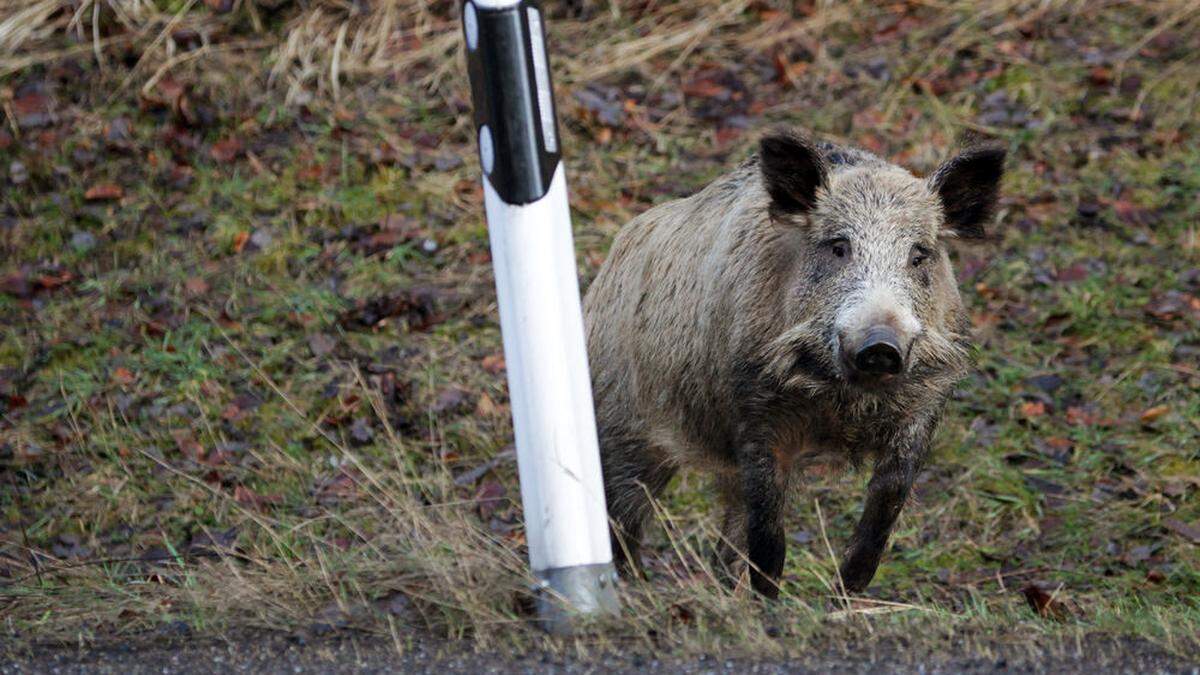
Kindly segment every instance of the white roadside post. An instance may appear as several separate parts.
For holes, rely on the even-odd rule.
[[[530,564],[538,583],[538,616],[550,632],[569,633],[573,616],[616,612],[616,576],[612,560],[568,202],[540,9],[535,0],[465,0],[462,11],[485,200],[512,409]]]

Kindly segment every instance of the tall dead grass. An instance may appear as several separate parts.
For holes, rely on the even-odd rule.
[[[379,0],[368,4],[334,0],[237,0],[229,13],[216,13],[199,0],[179,4],[137,0],[0,0],[0,78],[37,64],[86,54],[103,67],[121,49],[138,54],[137,64],[126,77],[139,84],[177,68],[208,69],[251,74],[293,103],[307,103],[315,98],[340,99],[347,85],[397,82],[407,90],[432,92],[448,81],[464,90],[456,3],[425,0]],[[790,44],[803,44],[819,63],[837,60],[822,50],[822,36],[881,8],[868,2],[817,2],[801,15],[790,11],[791,2],[772,9],[744,0],[666,0],[647,6],[614,0],[594,6],[585,17],[555,16],[552,44],[560,84],[588,82],[643,66],[670,55],[670,66],[652,73],[654,83],[704,60],[739,59]],[[912,34],[917,43],[936,35],[937,48],[917,55],[908,77],[915,78],[937,58],[986,35],[996,40],[1039,21],[1099,11],[1122,0],[1094,3],[1077,0],[1000,0],[983,4],[957,0],[946,5]],[[1164,19],[1146,33],[1147,40],[1166,28],[1195,29],[1200,26],[1200,5],[1190,0],[1159,0],[1146,4],[1148,11]],[[989,31],[973,30],[987,21]]]

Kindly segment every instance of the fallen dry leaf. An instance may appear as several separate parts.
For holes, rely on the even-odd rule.
[[[684,84],[682,90],[685,95],[708,98],[717,98],[729,95],[729,89],[722,85],[709,79],[696,79]]]
[[[1129,225],[1137,227],[1144,227],[1152,225],[1158,221],[1159,217],[1155,211],[1151,209],[1139,206],[1128,200],[1121,199],[1112,201],[1111,205],[1119,218],[1124,222]]]
[[[1057,270],[1055,274],[1055,280],[1062,282],[1074,282],[1086,279],[1091,275],[1089,268],[1082,263],[1077,263],[1067,267]]]
[[[338,321],[347,328],[353,329],[359,327],[382,327],[387,319],[398,316],[404,319],[408,329],[420,331],[426,330],[444,321],[445,317],[439,310],[441,292],[431,288],[415,288],[390,295],[356,301],[354,308],[345,312]]]
[[[1089,79],[1092,84],[1096,86],[1104,86],[1111,83],[1113,74],[1112,69],[1102,65],[1097,65],[1092,68],[1089,73]]]
[[[482,359],[481,364],[484,370],[488,373],[494,375],[498,375],[506,370],[506,363],[503,353],[498,352],[487,356]]]
[[[45,274],[39,275],[36,279],[36,285],[40,288],[46,290],[53,290],[65,284],[73,279],[74,275],[68,271],[64,271],[54,274]]]
[[[122,187],[113,183],[100,183],[88,188],[85,194],[85,199],[89,201],[109,201],[121,199],[124,195],[124,191]]]
[[[4,293],[19,298],[27,298],[31,296],[33,292],[33,287],[26,273],[18,271],[0,278],[0,293]]]
[[[304,166],[298,169],[296,173],[297,179],[303,181],[310,181],[312,182],[319,181],[324,173],[324,165],[317,163]]]
[[[57,119],[52,110],[52,100],[43,94],[33,92],[14,98],[11,102],[11,108],[18,126],[23,129],[28,129],[48,126]]]
[[[185,281],[184,288],[187,295],[193,297],[203,295],[209,291],[209,285],[206,280],[201,277],[190,277]]]
[[[494,402],[492,398],[485,393],[480,395],[476,406],[475,415],[482,417],[493,417],[498,415],[501,411],[499,406]]]
[[[1191,524],[1185,523],[1177,519],[1168,519],[1163,522],[1164,526],[1176,534],[1190,541],[1191,543],[1200,545],[1200,525]]]
[[[343,469],[338,475],[321,481],[315,486],[315,496],[319,504],[330,504],[358,499],[359,495],[359,484],[361,479],[357,470],[349,470]]]
[[[171,432],[179,450],[186,458],[196,462],[202,462],[206,453],[204,447],[192,437],[190,431],[182,429]]]
[[[250,238],[250,232],[242,231],[236,234],[232,243],[234,253],[239,254],[244,250],[246,245]]]
[[[1031,584],[1021,590],[1028,604],[1040,617],[1057,621],[1063,621],[1070,615],[1060,596],[1061,586],[1053,593],[1048,592],[1036,584]]]
[[[794,88],[798,79],[802,76],[809,67],[809,63],[803,61],[795,63],[791,62],[783,51],[776,51],[773,60],[773,64],[775,71],[775,81],[782,86],[789,88]]]
[[[1114,425],[1115,421],[1110,418],[1101,416],[1101,414],[1090,405],[1085,405],[1081,406],[1069,406],[1066,411],[1066,419],[1069,424],[1075,426],[1089,426],[1110,427]]]
[[[195,100],[189,85],[180,82],[168,75],[158,80],[151,89],[142,89],[140,103],[143,110],[165,109],[170,111],[177,121],[191,127],[210,125],[215,117],[215,113],[208,104],[201,100]]]
[[[256,492],[250,488],[243,485],[239,485],[235,487],[234,498],[237,503],[245,507],[257,509],[262,509],[267,506],[282,504],[282,498],[277,495],[263,495]]]
[[[1066,463],[1069,459],[1074,449],[1074,442],[1066,438],[1059,436],[1055,436],[1047,438],[1035,440],[1035,446],[1041,454],[1054,459],[1062,463]]]
[[[470,396],[466,390],[460,388],[452,387],[443,390],[439,393],[433,407],[433,412],[438,413],[443,413],[460,411],[465,408],[469,401]]]
[[[1021,413],[1024,418],[1034,418],[1044,416],[1047,411],[1046,403],[1039,401],[1027,401],[1021,405]]]
[[[1154,318],[1164,322],[1171,322],[1192,314],[1200,314],[1200,297],[1195,296],[1175,290],[1171,290],[1155,296],[1145,305],[1144,311]]]
[[[240,140],[236,137],[227,137],[213,144],[210,150],[210,155],[214,161],[225,163],[232,161],[238,157],[243,151],[243,146]]]
[[[1169,412],[1170,408],[1168,405],[1158,405],[1145,410],[1141,414],[1139,418],[1143,424],[1151,424]]]
[[[489,479],[482,482],[474,495],[477,511],[482,520],[487,521],[503,504],[506,500],[506,491],[503,485],[494,479]]]

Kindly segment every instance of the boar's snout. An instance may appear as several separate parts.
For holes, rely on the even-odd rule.
[[[895,330],[887,326],[875,326],[868,331],[864,339],[854,352],[852,362],[853,367],[859,372],[870,375],[897,375],[903,370],[903,352],[899,337]]]
[[[900,336],[890,325],[873,325],[865,333],[862,340],[856,345],[842,336],[842,352],[845,356],[846,367],[852,378],[863,378],[863,380],[874,380],[904,373],[905,346]]]

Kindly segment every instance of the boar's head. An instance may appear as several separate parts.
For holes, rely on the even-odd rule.
[[[791,327],[783,338],[794,357],[807,363],[810,374],[851,387],[877,390],[940,376],[958,377],[968,364],[968,325],[946,246],[953,239],[981,239],[995,207],[1005,152],[997,146],[980,146],[964,151],[923,180],[870,154],[811,142],[792,132],[777,132],[760,141],[760,162],[763,184],[769,196],[768,217],[788,234],[789,254],[795,256],[783,282],[785,320]]]

